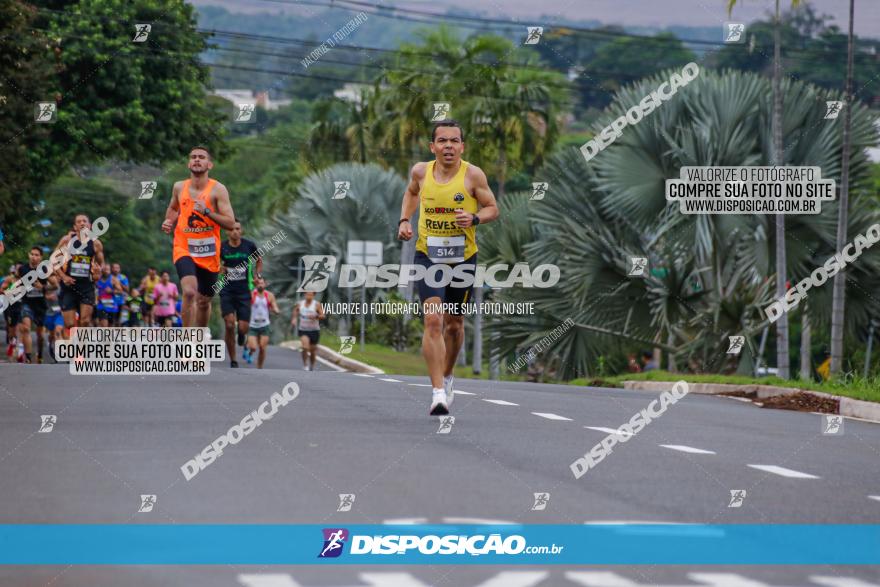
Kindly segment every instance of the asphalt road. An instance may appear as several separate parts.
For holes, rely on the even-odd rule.
[[[296,353],[272,346],[265,370],[214,364],[210,376],[71,376],[64,365],[0,365],[0,523],[301,523],[330,525],[400,523],[470,523],[573,524],[605,522],[710,523],[880,523],[880,425],[846,418],[842,434],[824,435],[821,415],[762,409],[734,399],[688,395],[578,480],[568,465],[656,398],[656,393],[542,384],[458,380],[451,432],[438,435],[439,418],[427,416],[430,393],[426,377],[364,376],[329,369],[304,373]],[[880,569],[873,567],[521,567],[235,567],[0,567],[0,586],[82,586],[293,587],[374,585],[384,587],[544,587],[552,585],[611,587],[706,585],[721,587],[793,586],[866,587],[880,584]],[[302,389],[297,398],[188,482],[180,471],[184,463],[292,380]],[[154,511],[138,513],[141,493],[157,495]],[[51,433],[37,433],[45,413],[58,417]],[[338,512],[339,494],[356,494],[350,511]],[[544,510],[534,510],[534,494],[547,492],[550,496]],[[746,492],[740,507],[730,507],[732,489]]]

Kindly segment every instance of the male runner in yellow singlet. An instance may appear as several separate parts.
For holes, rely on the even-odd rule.
[[[473,286],[463,287],[458,279],[440,287],[442,273],[450,274],[452,268],[464,265],[464,271],[473,276],[477,262],[476,226],[496,219],[499,213],[494,195],[489,186],[484,171],[460,158],[464,150],[464,133],[459,124],[451,119],[434,124],[430,149],[435,156],[435,161],[415,163],[411,171],[411,178],[403,199],[398,239],[411,240],[413,233],[410,218],[418,206],[420,211],[417,243],[414,262],[427,268],[425,277],[417,281],[419,296],[424,308],[424,332],[422,347],[433,389],[430,415],[447,415],[454,396],[452,370],[464,339],[462,305],[469,303]],[[440,311],[443,303],[458,305],[445,312]]]

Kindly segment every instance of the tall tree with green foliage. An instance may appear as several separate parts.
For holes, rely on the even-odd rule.
[[[854,0],[849,1],[849,26],[844,111],[843,138],[839,209],[836,239],[836,250],[843,251],[847,240],[847,225],[848,221],[851,127],[852,122],[851,111],[853,100],[852,94],[854,39],[853,31],[854,21]],[[830,373],[835,374],[840,372],[843,358],[845,295],[846,270],[842,268],[835,276],[833,282],[833,293],[831,331],[831,354]]]
[[[782,72],[781,48],[780,0],[775,0],[774,33],[774,49],[772,87],[773,102],[772,121],[773,134],[771,152],[771,165],[780,166],[785,164],[782,121],[783,111],[783,97],[780,89]],[[781,300],[786,290],[785,216],[778,213],[775,217],[776,249],[776,297]],[[788,316],[784,312],[777,321],[777,362],[778,376],[787,380],[790,376]],[[738,0],[728,0],[728,14],[731,14]],[[791,0],[791,5],[796,8],[800,0]]]
[[[208,70],[197,59],[207,46],[205,37],[197,32],[193,6],[176,0],[33,0],[29,5],[9,0],[1,4],[3,32],[0,49],[7,57],[0,59],[0,78],[20,89],[4,86],[4,111],[15,113],[0,125],[8,138],[0,147],[0,160],[13,161],[22,168],[7,176],[14,179],[0,190],[15,190],[17,201],[38,202],[41,189],[73,168],[111,161],[159,163],[184,156],[194,144],[207,145],[216,156],[222,156],[225,114],[207,105]],[[58,112],[53,124],[35,124],[33,113],[35,102],[54,103]],[[28,206],[17,206],[16,213],[24,233],[38,219],[39,211]],[[134,42],[137,24],[150,24],[152,28],[143,42]],[[114,210],[99,211],[112,220]],[[133,185],[145,178],[130,177]],[[3,205],[4,221],[9,207]]]

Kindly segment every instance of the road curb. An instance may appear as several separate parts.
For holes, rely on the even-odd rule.
[[[696,383],[688,382],[689,393],[695,393],[713,395],[729,392],[739,392],[756,393],[757,399],[763,399],[797,393],[802,393],[824,399],[835,400],[839,401],[839,414],[880,423],[880,404],[822,392],[793,388],[755,384],[734,384]],[[624,389],[658,392],[671,391],[674,381],[665,382],[657,381],[623,381]]]
[[[386,373],[382,370],[367,364],[350,358],[340,354],[324,345],[317,344],[317,353],[319,357],[342,368],[355,373],[372,374],[384,374]],[[300,350],[300,341],[287,340],[280,343],[279,346],[296,351]]]

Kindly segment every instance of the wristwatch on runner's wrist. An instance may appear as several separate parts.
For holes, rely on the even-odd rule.
[[[480,224],[480,219],[478,215],[474,214],[472,216],[472,224],[475,226]]]
[[[404,222],[409,222],[411,221],[407,218],[403,218],[399,220],[398,226]]]

